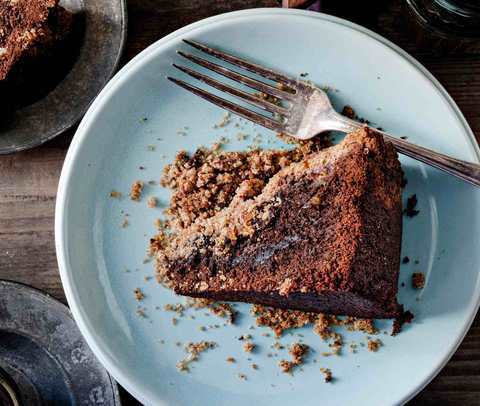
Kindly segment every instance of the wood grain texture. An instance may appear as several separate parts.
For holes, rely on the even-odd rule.
[[[0,157],[0,278],[15,280],[27,283],[50,293],[65,302],[56,262],[53,231],[55,196],[60,171],[73,131],[65,134],[39,148],[14,155]],[[480,140],[480,55],[443,56],[426,49],[419,49],[409,38],[406,26],[403,21],[399,1],[370,2],[367,7],[364,2],[345,1],[321,1],[327,12],[343,17],[373,29],[400,45],[423,63],[445,87],[458,104],[476,135]],[[276,6],[281,2],[274,0],[128,0],[129,22],[129,37],[123,62],[126,62],[147,46],[163,36],[187,24],[209,16],[233,10],[255,7]],[[476,320],[462,344],[442,371],[410,404],[414,405],[480,405],[480,316]],[[139,405],[127,394],[122,391],[123,405]]]

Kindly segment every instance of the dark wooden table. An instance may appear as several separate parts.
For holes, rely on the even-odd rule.
[[[23,282],[44,290],[65,302],[65,298],[58,272],[54,242],[54,209],[57,184],[63,161],[74,131],[73,130],[38,148],[13,155],[0,157],[0,278]],[[371,28],[400,45],[423,63],[448,90],[466,117],[478,140],[480,139],[480,55],[462,55],[452,56],[436,55],[430,50],[420,50],[408,38],[397,1],[369,2],[382,4],[365,6],[364,2],[345,1],[334,1],[327,11]],[[276,7],[281,2],[272,0],[128,0],[129,24],[129,37],[123,63],[127,61],[156,40],[185,25],[209,16],[234,10],[256,7]],[[410,403],[421,405],[480,405],[480,317],[478,317],[457,352],[438,376]],[[125,405],[139,405],[128,394],[121,392]]]

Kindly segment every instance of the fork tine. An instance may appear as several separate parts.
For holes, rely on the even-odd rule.
[[[239,115],[244,118],[257,124],[278,132],[284,131],[282,123],[248,109],[235,104],[229,101],[191,85],[183,81],[168,76],[167,79],[189,91],[206,100],[220,107],[228,110],[235,114]]]
[[[252,88],[281,99],[285,99],[290,101],[294,101],[294,95],[264,83],[221,66],[214,63],[190,54],[187,54],[181,51],[177,51],[178,54],[195,63],[201,66],[211,70],[235,81],[240,82]]]
[[[186,67],[180,66],[176,64],[173,64],[174,67],[182,71],[206,84],[239,98],[244,99],[245,101],[271,113],[277,113],[283,115],[288,115],[288,110],[280,106],[278,106],[261,98],[251,94],[232,87],[218,81],[208,76],[204,75]]]
[[[193,47],[201,51],[220,59],[235,65],[269,79],[294,87],[297,81],[294,79],[265,67],[253,63],[202,44],[196,41],[183,39],[184,42]]]

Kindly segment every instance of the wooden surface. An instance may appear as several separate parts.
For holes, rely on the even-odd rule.
[[[9,156],[0,157],[0,278],[20,281],[44,290],[65,302],[57,267],[54,243],[54,209],[57,184],[61,168],[73,131],[72,130],[39,148]],[[403,47],[424,64],[446,88],[462,110],[476,135],[480,140],[480,55],[472,56],[465,55],[455,56],[436,55],[431,49],[420,50],[409,39],[396,1],[374,2],[383,4],[367,7],[364,2],[337,1],[331,2],[323,1],[328,12],[362,24],[380,33]],[[280,3],[275,0],[128,0],[129,37],[124,58],[124,63],[157,39],[191,22],[219,13],[251,7],[276,6]],[[457,352],[439,375],[410,403],[417,405],[480,405],[480,316],[476,320]],[[122,396],[126,405],[139,404],[122,391]]]

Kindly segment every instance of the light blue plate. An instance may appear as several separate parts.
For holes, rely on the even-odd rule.
[[[361,405],[383,405],[404,403],[429,382],[453,354],[470,325],[479,304],[480,222],[480,190],[402,156],[402,163],[408,179],[405,195],[418,194],[420,215],[404,221],[403,254],[412,258],[410,263],[401,267],[400,301],[415,314],[415,322],[397,337],[379,334],[385,345],[375,354],[361,347],[356,355],[346,351],[339,357],[321,357],[328,348],[308,327],[301,331],[304,341],[317,351],[293,377],[278,371],[277,360],[288,357],[285,350],[272,359],[267,356],[274,338],[262,336],[266,329],[247,330],[254,321],[248,313],[248,305],[237,306],[242,314],[238,325],[201,332],[198,326],[219,323],[218,318],[197,311],[195,320],[180,318],[177,327],[172,327],[171,314],[154,307],[182,301],[152,280],[146,282],[143,277],[153,274],[153,263],[142,264],[150,236],[155,233],[154,220],[161,215],[161,208],[147,208],[146,196],[157,196],[164,208],[169,196],[161,187],[147,185],[141,203],[131,202],[127,196],[131,183],[137,179],[158,181],[163,166],[173,160],[176,151],[211,144],[222,136],[231,137],[228,149],[244,148],[252,141],[237,142],[236,133],[264,134],[264,147],[282,145],[273,134],[242,122],[243,130],[231,124],[219,130],[211,127],[223,117],[224,112],[166,81],[165,74],[181,77],[170,65],[179,59],[174,50],[184,48],[180,38],[191,38],[223,48],[296,76],[306,71],[312,81],[336,89],[330,93],[337,108],[350,103],[363,116],[392,133],[408,135],[411,141],[465,160],[479,161],[479,151],[471,131],[458,109],[439,83],[418,63],[391,43],[363,28],[331,16],[298,11],[267,9],[230,13],[198,22],[163,38],[136,57],[115,76],[98,97],[83,120],[69,150],[60,181],[56,213],[56,246],[62,282],[74,316],[89,345],[113,376],[143,403],[155,405]],[[175,364],[185,353],[174,343],[207,339],[220,343],[217,349],[204,353],[188,375],[177,372]],[[236,336],[250,332],[259,348],[249,362]],[[139,286],[145,293],[146,318],[137,317],[133,289]],[[411,274],[416,270],[426,273],[426,287],[419,292],[410,287]],[[319,367],[331,368],[336,379],[333,384],[324,384]],[[346,341],[366,342],[364,336],[348,332]],[[113,199],[108,196],[113,189],[123,192],[123,199]],[[281,339],[286,344],[299,339],[296,333]],[[122,229],[123,211],[129,214],[129,226]],[[238,359],[234,365],[224,361],[229,355]],[[258,372],[249,367],[253,361],[260,366]],[[187,136],[176,134],[188,125]],[[247,375],[247,381],[238,379],[239,372]],[[381,322],[382,327],[390,329],[390,322]]]

